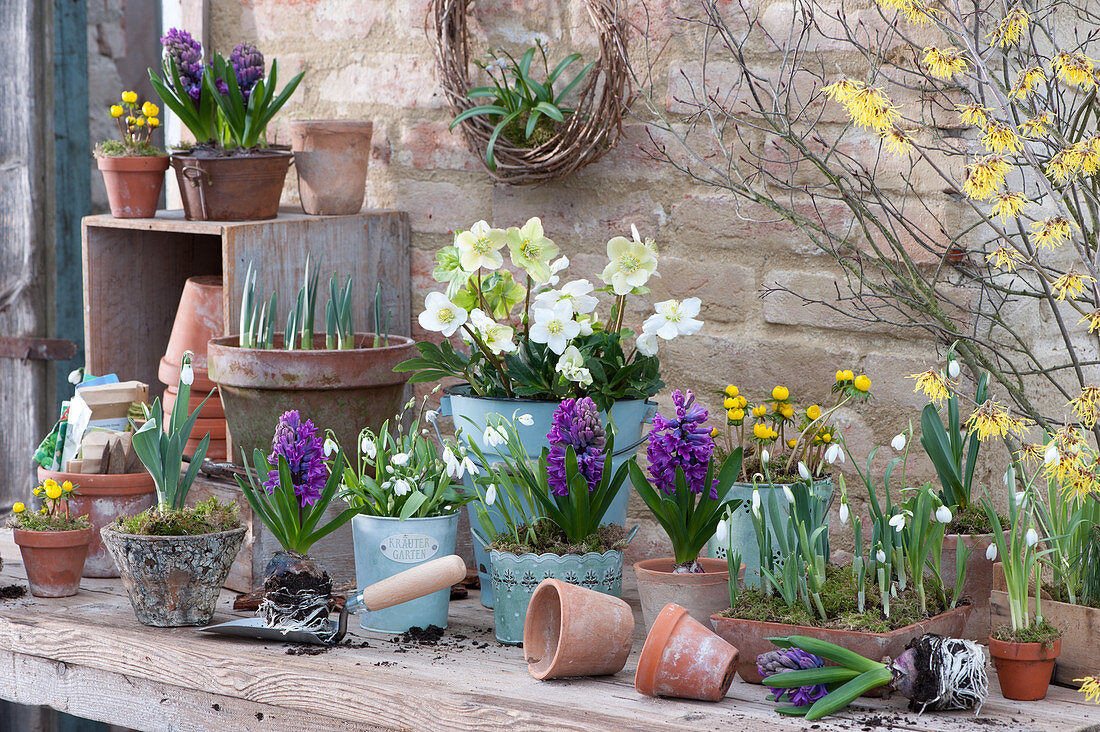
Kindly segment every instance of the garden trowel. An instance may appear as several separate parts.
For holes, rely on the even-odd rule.
[[[337,621],[327,620],[330,630],[317,632],[268,626],[264,618],[259,617],[240,619],[201,628],[204,632],[285,642],[324,645],[333,645],[341,641],[347,631],[347,614],[379,610],[410,601],[447,588],[464,580],[466,576],[466,567],[462,558],[456,555],[449,555],[422,564],[377,582],[348,597]]]

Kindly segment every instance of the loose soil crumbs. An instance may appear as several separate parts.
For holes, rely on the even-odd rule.
[[[578,543],[570,543],[559,527],[547,520],[537,523],[534,530],[534,540],[517,543],[512,536],[500,536],[490,545],[491,549],[517,554],[532,553],[548,553],[560,555],[573,554],[598,553],[625,548],[627,532],[624,527],[612,524],[601,525],[597,531]],[[526,526],[521,526],[518,531],[521,537],[526,538],[528,531]]]
[[[5,600],[16,599],[24,597],[27,592],[27,588],[21,585],[14,584],[0,587],[0,600]]]
[[[290,645],[286,650],[286,655],[299,656],[315,656],[324,654],[335,648],[333,646],[302,643]]]
[[[440,641],[444,634],[444,629],[434,625],[430,625],[426,628],[415,626],[410,628],[400,636],[395,636],[391,641],[395,643],[410,643],[418,645],[429,645],[434,646]]]

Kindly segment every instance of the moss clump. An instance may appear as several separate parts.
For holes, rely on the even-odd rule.
[[[188,536],[222,532],[238,528],[241,524],[238,504],[232,502],[220,503],[215,496],[192,507],[179,510],[152,508],[135,516],[119,518],[113,528],[122,533],[134,535],[157,536]]]
[[[86,515],[78,517],[62,514],[57,515],[43,514],[35,512],[24,512],[12,518],[9,523],[10,527],[28,531],[34,531],[49,532],[79,530],[92,527]]]
[[[502,131],[501,135],[518,148],[525,149],[535,148],[549,141],[555,133],[555,122],[545,115],[541,115],[534,128],[530,137],[526,136],[526,130],[529,113],[526,113],[508,123]]]
[[[1004,642],[1027,643],[1037,643],[1048,644],[1052,643],[1062,636],[1062,631],[1045,619],[1040,622],[1032,624],[1024,628],[1015,631],[1008,625],[1003,625],[997,628],[991,633],[991,637]]]
[[[992,527],[983,506],[974,503],[970,503],[964,506],[951,507],[953,516],[952,521],[948,524],[947,533],[961,535],[980,535],[992,533]],[[1003,526],[1008,524],[1004,517],[998,515]]]
[[[837,567],[829,564],[826,568],[826,581],[820,596],[827,618],[823,620],[799,602],[789,608],[778,594],[766,595],[756,588],[743,588],[739,594],[737,605],[721,614],[727,617],[805,626],[868,632],[885,633],[926,619],[944,612],[947,606],[940,601],[936,581],[930,577],[925,579],[927,613],[921,611],[918,597],[911,585],[890,600],[890,614],[887,618],[883,612],[876,584],[866,584],[865,612],[859,613],[857,579],[851,567]]]
[[[151,144],[147,140],[134,144],[128,144],[120,140],[107,140],[97,144],[94,151],[95,157],[162,157],[166,155],[164,151]]]
[[[564,533],[557,525],[549,521],[541,521],[535,525],[533,540],[517,543],[511,535],[501,535],[490,545],[491,549],[517,554],[532,553],[548,553],[560,555],[573,554],[583,554],[591,552],[602,553],[607,551],[625,548],[626,531],[623,527],[611,524],[600,526],[597,532],[576,543],[569,542]],[[527,526],[520,526],[519,531],[521,538],[527,539]]]

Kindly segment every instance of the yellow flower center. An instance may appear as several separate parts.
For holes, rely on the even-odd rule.
[[[534,261],[540,259],[542,247],[528,239],[524,239],[521,245],[520,250],[523,257],[528,260]]]
[[[453,321],[455,317],[454,311],[449,307],[443,307],[438,310],[437,317],[440,323],[447,324]]]
[[[488,237],[483,236],[476,238],[472,248],[476,254],[485,254],[492,250],[492,242]]]
[[[637,270],[641,264],[640,258],[634,254],[628,252],[619,256],[618,261],[619,269],[626,274],[631,274]]]
[[[555,319],[550,321],[547,325],[547,330],[551,335],[556,335],[562,332],[564,327],[562,321]]]

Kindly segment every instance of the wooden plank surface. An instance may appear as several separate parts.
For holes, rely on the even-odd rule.
[[[315,655],[290,655],[288,644],[209,637],[190,629],[154,629],[138,625],[117,580],[85,580],[77,597],[49,600],[30,598],[0,602],[0,665],[12,673],[0,674],[0,697],[63,709],[71,713],[146,730],[254,729],[577,730],[611,729],[793,730],[810,728],[802,721],[779,717],[765,699],[765,689],[736,680],[726,699],[717,704],[646,698],[637,694],[631,685],[642,641],[633,579],[628,570],[625,590],[636,611],[638,635],[626,668],[614,677],[538,682],[527,673],[521,649],[501,646],[492,638],[492,612],[481,607],[475,591],[467,600],[452,602],[449,631],[437,645],[418,646],[375,633],[352,632],[346,645]],[[1044,702],[1020,703],[1002,700],[992,679],[991,696],[981,713],[908,713],[903,699],[861,700],[841,715],[817,723],[816,730],[968,730],[998,726],[1014,730],[1084,730],[1100,723],[1100,709],[1068,689],[1053,687]],[[6,529],[0,539],[5,562],[0,584],[23,581],[22,567]],[[216,621],[231,619],[232,593],[223,592]]]

